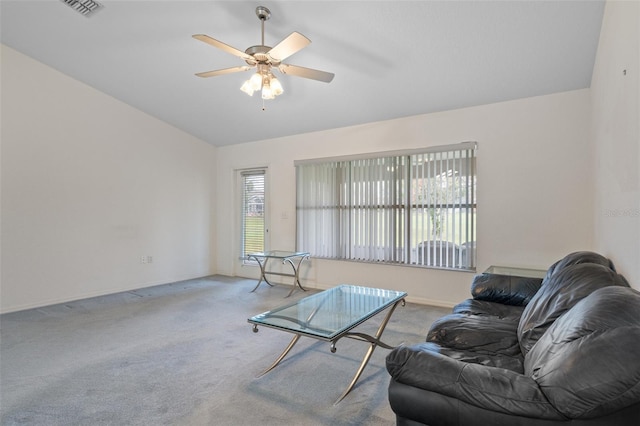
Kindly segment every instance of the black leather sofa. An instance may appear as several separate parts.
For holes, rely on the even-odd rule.
[[[391,377],[388,392],[389,401],[399,425],[546,425],[640,425],[640,292],[633,289],[607,258],[593,252],[577,252],[568,255],[550,267],[544,279],[529,279],[490,274],[476,275],[471,286],[472,298],[457,305],[450,314],[436,321],[428,331],[425,343],[399,347],[390,352],[386,359],[387,370]]]

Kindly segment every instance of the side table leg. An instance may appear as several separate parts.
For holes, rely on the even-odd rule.
[[[309,256],[303,256],[298,260],[297,265],[293,263],[293,261],[289,259],[285,259],[291,266],[293,270],[293,276],[294,282],[293,280],[292,288],[286,298],[292,295],[296,288],[296,284],[302,291],[307,291],[301,284],[299,280],[299,272],[302,261],[309,258]]]
[[[266,257],[262,263],[259,258],[255,256],[249,256],[250,258],[253,257],[257,262],[260,268],[261,274],[260,278],[257,284],[251,292],[255,292],[263,280],[270,286],[274,286],[267,280],[265,273],[266,264],[268,260]]]

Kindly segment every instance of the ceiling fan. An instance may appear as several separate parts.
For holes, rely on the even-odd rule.
[[[205,78],[248,70],[257,67],[257,72],[241,86],[241,90],[251,96],[256,91],[261,90],[263,99],[272,99],[284,92],[282,86],[278,80],[273,74],[272,69],[276,69],[284,74],[330,83],[334,77],[333,73],[283,63],[282,61],[307,46],[311,41],[303,35],[297,32],[292,33],[273,47],[264,44],[264,24],[271,16],[269,9],[263,6],[258,6],[255,12],[261,23],[262,44],[249,47],[244,52],[206,35],[200,34],[192,35],[195,39],[199,40],[245,60],[246,65],[204,72],[196,73],[196,76]]]

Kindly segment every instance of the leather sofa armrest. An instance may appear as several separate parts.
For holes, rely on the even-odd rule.
[[[507,305],[525,306],[541,287],[542,282],[542,278],[533,278],[503,275],[487,273],[475,275],[471,285],[471,293],[474,299],[501,303]]]
[[[387,369],[392,378],[400,383],[445,395],[485,409],[512,415],[550,419],[558,419],[563,418],[542,393],[536,381],[527,376],[505,369],[463,362],[441,353],[442,348],[433,343],[424,343],[416,345],[396,348],[386,358]]]

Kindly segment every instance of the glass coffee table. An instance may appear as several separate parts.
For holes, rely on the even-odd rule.
[[[269,368],[263,371],[258,377],[268,373],[282,361],[297,342],[302,335],[324,341],[330,342],[330,351],[336,353],[336,343],[344,337],[368,342],[369,347],[354,377],[348,387],[338,399],[335,404],[339,403],[353,388],[370,359],[377,345],[387,349],[393,349],[393,347],[382,342],[380,338],[398,303],[404,304],[406,292],[381,289],[350,285],[341,285],[312,295],[294,302],[249,318],[248,322],[253,324],[253,331],[258,333],[258,326],[264,326],[295,334],[285,349]],[[387,309],[387,313],[374,336],[351,331],[356,327]]]

